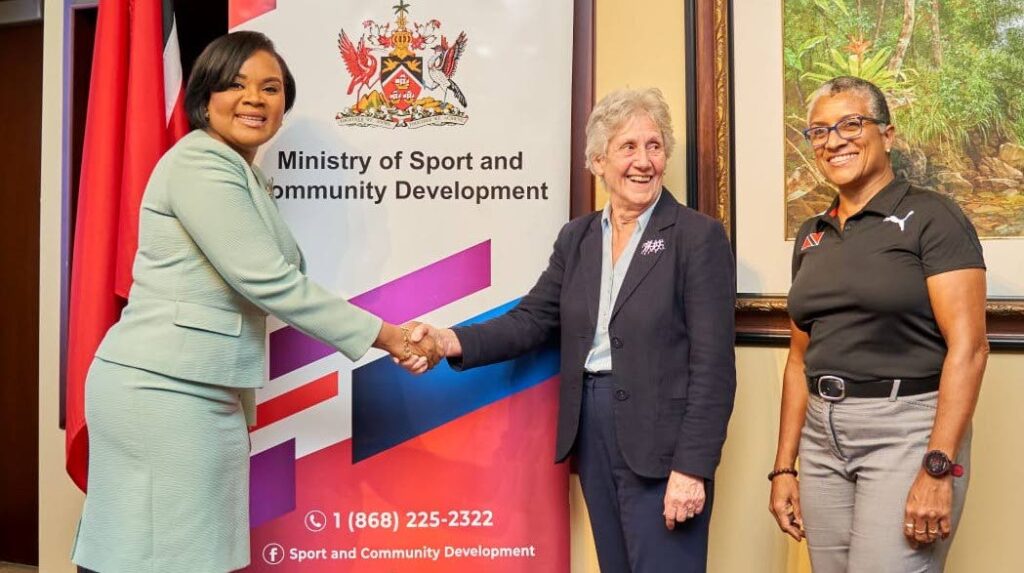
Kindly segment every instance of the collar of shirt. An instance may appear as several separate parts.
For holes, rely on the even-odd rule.
[[[865,213],[872,213],[885,217],[893,214],[908,192],[910,185],[906,180],[897,177],[876,194],[858,213],[851,215],[848,219],[858,218]],[[839,197],[838,194],[827,209],[819,215],[818,228],[824,223],[833,226],[837,231],[839,228],[839,219],[838,215]]]
[[[634,231],[634,235],[642,235],[653,214],[655,208],[661,197],[662,189],[651,203],[640,215],[637,219],[637,227]],[[605,233],[611,232],[611,224],[610,220],[611,214],[611,202],[609,201],[605,206],[602,212],[601,218],[602,228]]]
[[[612,348],[609,330],[612,310],[619,291],[641,238],[652,216],[655,207],[661,197],[661,191],[650,206],[643,211],[637,219],[637,224],[617,262],[612,263],[612,228],[610,219],[611,213],[610,202],[605,208],[602,214],[602,241],[601,280],[598,313],[593,341],[584,365],[585,369],[590,372],[612,370]]]

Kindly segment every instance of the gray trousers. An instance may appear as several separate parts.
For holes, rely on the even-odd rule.
[[[894,398],[848,398],[840,402],[828,402],[811,392],[799,448],[800,466],[800,499],[812,568],[815,573],[938,573],[942,571],[953,536],[914,550],[903,534],[907,496],[926,452],[935,416],[938,392]],[[956,459],[967,471],[963,477],[954,479],[952,525],[954,534],[959,523],[969,479],[970,435],[967,431]]]

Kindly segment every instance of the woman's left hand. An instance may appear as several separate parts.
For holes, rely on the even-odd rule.
[[[953,486],[953,476],[949,475],[939,478],[930,475],[922,469],[918,474],[909,492],[905,509],[905,516],[903,533],[914,548],[931,543],[940,537],[945,540],[951,533]]]
[[[700,477],[672,471],[669,477],[664,500],[664,515],[666,527],[670,530],[674,529],[677,522],[683,522],[699,514],[703,511],[706,498],[704,480]]]

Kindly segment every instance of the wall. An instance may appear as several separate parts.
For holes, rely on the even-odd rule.
[[[83,497],[64,472],[64,432],[58,428],[60,340],[59,342],[61,254],[60,250],[62,173],[63,37],[64,2],[60,0],[46,0],[44,7],[43,95],[40,223],[39,432],[39,570],[46,573],[75,571],[69,560],[70,549]]]
[[[678,200],[685,203],[685,182],[686,166],[684,149],[686,128],[684,47],[684,3],[677,0],[636,0],[628,3],[618,0],[595,0],[595,96],[597,100],[615,89],[658,87],[665,97],[672,113],[673,131],[677,145],[673,155],[668,159],[664,184]],[[608,196],[599,181],[594,204],[602,208]]]

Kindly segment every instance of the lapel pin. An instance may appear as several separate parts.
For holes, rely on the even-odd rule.
[[[648,255],[657,253],[663,251],[665,248],[665,241],[662,239],[658,239],[656,240],[649,240],[643,243],[641,253],[641,255]]]

